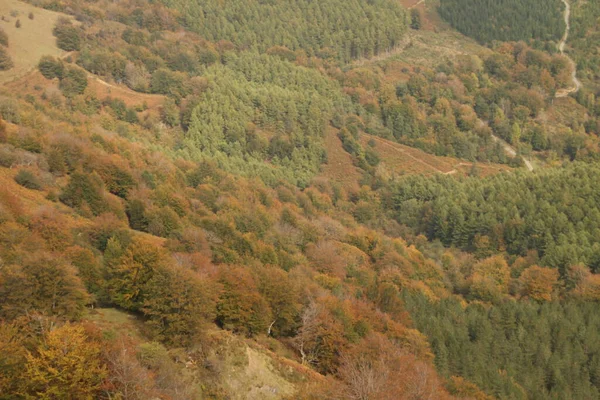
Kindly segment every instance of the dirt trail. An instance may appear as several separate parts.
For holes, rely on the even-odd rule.
[[[410,9],[414,8],[421,4],[425,2],[427,0],[419,0],[418,2],[413,5],[407,8]]]
[[[395,150],[404,154],[415,161],[424,165],[438,173],[445,174],[451,174],[457,172],[454,170],[445,172],[426,162],[418,158],[407,152],[403,149],[395,146],[380,138],[376,136],[371,136],[370,138],[384,145],[395,149]]]
[[[492,137],[495,142],[499,142],[503,147],[504,151],[509,155],[513,157],[517,157],[517,151],[505,141],[494,135],[492,135]],[[533,171],[534,168],[532,163],[524,157],[522,155],[521,158],[529,171]]]
[[[582,86],[581,82],[578,80],[577,75],[576,63],[567,55],[565,54],[564,49],[569,36],[570,28],[570,17],[571,9],[570,4],[568,0],[562,0],[565,6],[564,18],[566,27],[565,32],[561,40],[558,45],[558,49],[563,56],[567,58],[572,67],[572,71],[571,75],[574,87],[567,89],[562,89],[557,91],[556,96],[558,98],[565,97],[572,93],[577,93]]]

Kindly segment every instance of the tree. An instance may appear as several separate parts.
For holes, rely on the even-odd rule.
[[[71,207],[84,211],[87,209],[94,215],[98,215],[108,210],[108,204],[105,198],[103,182],[97,174],[88,174],[81,172],[76,172],[71,175],[69,182],[60,195],[59,198],[63,203]]]
[[[81,41],[80,30],[74,26],[68,21],[61,21],[57,24],[53,30],[53,33],[56,38],[56,42],[58,47],[63,50],[68,51],[77,51],[81,49]]]
[[[72,399],[91,400],[99,397],[102,384],[107,374],[107,369],[101,357],[101,345],[88,337],[83,327],[79,325],[66,324],[50,331],[36,350],[27,354],[27,362],[25,370],[22,376],[22,387],[20,391],[26,398],[47,400],[61,398]]]
[[[83,94],[87,86],[87,75],[85,71],[79,68],[72,66],[67,66],[65,70],[59,86],[61,90],[66,97],[72,97],[76,95]]]
[[[40,60],[38,64],[38,68],[44,77],[48,79],[58,78],[62,79],[64,72],[64,66],[61,60],[50,56],[43,56]]]
[[[352,346],[343,352],[339,369],[337,374],[342,383],[341,390],[336,394],[336,399],[370,400],[405,399],[448,399],[449,397],[432,367],[419,360],[413,355],[404,352],[381,334],[371,334],[362,341]]]
[[[300,354],[301,358],[303,364],[312,366],[322,373],[330,373],[335,370],[338,362],[340,353],[345,347],[347,343],[343,336],[343,328],[340,324],[323,305],[311,301],[305,308],[302,313],[300,319],[300,324],[297,335],[293,339],[293,344]]]
[[[554,290],[558,283],[559,274],[557,269],[544,268],[537,266],[532,266],[525,270],[521,275],[520,280],[522,285],[523,285],[521,294],[537,301],[551,301],[552,299]]]
[[[55,315],[69,319],[78,318],[81,314],[88,297],[73,267],[57,257],[42,253],[38,253],[29,257],[20,265],[9,265],[0,270],[0,316],[9,319],[32,312],[39,312],[48,315]]]
[[[215,314],[216,292],[213,284],[204,281],[194,272],[175,266],[167,266],[159,268],[145,286],[144,291],[144,299],[141,310],[147,319],[146,324],[150,329],[156,339],[169,344],[179,346],[190,344],[198,333],[202,322],[214,320]]]
[[[0,399],[7,399],[18,391],[18,386],[21,380],[22,374],[25,368],[26,357],[25,338],[23,326],[16,322],[9,323],[7,322],[0,322]]]
[[[502,256],[494,256],[478,262],[473,268],[473,272],[469,280],[470,284],[470,293],[475,297],[482,300],[491,301],[495,301],[508,292],[508,286],[510,278],[510,271],[506,262]]]
[[[412,8],[410,12],[411,22],[410,27],[415,30],[419,30],[421,28],[422,24],[421,19],[421,15],[420,11],[416,8]]]
[[[253,277],[249,274],[248,270],[240,267],[230,267],[222,270],[219,277],[219,282],[222,286],[222,290],[216,308],[216,321],[221,327],[249,336],[267,332],[268,326],[271,321],[271,313],[268,304],[259,293],[256,283]]]
[[[259,272],[259,281],[258,288],[268,303],[272,313],[272,319],[269,323],[267,331],[267,335],[277,337],[277,336],[290,335],[296,327],[298,318],[300,313],[300,306],[297,291],[292,282],[285,271],[277,267],[266,267]]]
[[[130,227],[135,230],[142,231],[147,231],[149,222],[146,213],[146,209],[145,205],[143,201],[139,199],[133,199],[127,203],[126,212],[128,218]]]
[[[115,259],[110,259],[107,268],[107,282],[106,289],[111,300],[120,307],[133,311],[139,311],[143,305],[147,294],[147,285],[151,280],[156,272],[163,267],[165,261],[163,251],[151,243],[141,238],[134,238],[131,243],[125,250],[122,256]]]

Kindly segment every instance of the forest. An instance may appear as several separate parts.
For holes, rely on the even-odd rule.
[[[564,6],[560,0],[461,0],[440,0],[439,14],[456,29],[462,33],[484,43],[489,43],[493,41],[527,41],[536,40],[557,42],[562,37],[565,26],[562,14]]]
[[[597,309],[600,293],[599,137],[600,115],[593,84],[564,99],[556,95],[571,86],[571,65],[548,44],[563,35],[561,1],[473,3],[441,1],[440,14],[458,30],[486,44],[485,48],[436,22],[424,5],[409,12],[394,1],[212,1],[75,1],[31,0],[33,21],[41,8],[57,13],[49,31],[56,43],[53,54],[42,54],[24,75],[1,82],[0,92],[0,399],[280,399],[284,400],[491,399],[590,399],[600,397],[600,356]],[[0,50],[11,53],[14,34],[36,34],[14,21],[31,17],[15,11],[2,17],[12,28],[0,31]],[[593,34],[593,18],[584,15],[574,4],[574,52],[584,52],[586,35]],[[578,58],[588,82],[596,80],[593,66]],[[524,159],[531,160],[533,172],[523,167]]]
[[[429,179],[410,177],[398,182],[392,191],[394,211],[398,221],[409,226],[433,239],[438,239],[448,246],[452,245],[472,252],[486,254],[490,252],[505,251],[510,254],[524,255],[530,250],[535,250],[540,258],[541,265],[557,268],[564,277],[569,266],[582,263],[597,272],[600,267],[600,234],[598,230],[600,214],[597,209],[598,193],[593,182],[600,177],[600,170],[596,164],[572,164],[553,169],[549,169],[533,174],[502,174],[483,179],[468,179],[460,180],[437,177]]]
[[[324,58],[331,57],[344,61],[364,57],[369,57],[393,48],[401,40],[407,24],[405,11],[395,2],[390,0],[376,0],[367,2],[356,0],[347,1],[329,0],[316,2],[305,0],[285,1],[281,0],[265,1],[228,1],[225,5],[215,0],[196,0],[192,1],[164,0],[164,4],[180,10],[185,26],[211,41],[228,40],[240,47],[265,51],[274,46],[283,46],[292,50],[302,49],[311,55],[317,54]]]
[[[600,351],[598,333],[600,321],[597,311],[597,304],[567,301],[540,304],[527,302],[507,302],[489,307],[473,303],[464,308],[457,299],[445,299],[438,302],[433,302],[420,295],[408,294],[403,297],[409,310],[413,310],[416,326],[429,336],[435,354],[438,371],[448,376],[457,375],[464,376],[498,398],[507,399],[562,399],[566,398],[591,399],[600,397]]]

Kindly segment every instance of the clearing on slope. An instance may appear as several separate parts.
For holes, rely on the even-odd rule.
[[[52,33],[54,27],[59,17],[69,17],[63,14],[35,7],[17,0],[2,0],[0,4],[0,27],[7,33],[9,42],[8,51],[14,64],[13,68],[6,71],[0,71],[0,83],[4,83],[23,76],[35,68],[43,55],[49,55],[59,57],[63,56],[67,53],[56,46],[56,40]],[[20,27],[16,28],[17,20],[20,21]],[[34,19],[28,18],[31,13]]]
[[[497,164],[471,163],[463,160],[450,157],[436,156],[415,148],[404,145],[375,136],[363,134],[360,139],[360,143],[365,147],[370,146],[374,148],[381,158],[381,162],[388,172],[394,174],[419,174],[428,175],[439,173],[448,175],[457,174],[466,175],[470,173],[475,169],[479,175],[485,176],[509,170],[510,168],[504,165]]]

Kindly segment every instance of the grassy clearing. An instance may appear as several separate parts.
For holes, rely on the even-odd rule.
[[[23,76],[35,68],[42,55],[63,56],[67,53],[56,47],[55,37],[51,34],[58,17],[67,15],[35,7],[17,0],[1,0],[0,5],[0,15],[4,20],[0,20],[0,26],[7,34],[9,38],[9,44],[8,51],[14,63],[14,67],[7,71],[0,71],[0,83],[5,83]],[[21,23],[20,29],[15,26],[17,19]],[[33,14],[34,19],[29,19],[29,13]]]
[[[344,150],[340,139],[338,138],[336,129],[330,127],[327,132],[325,138],[325,145],[328,156],[328,163],[323,165],[319,176],[335,182],[341,183],[344,187],[349,188],[358,185],[361,175],[360,171],[354,166],[351,155]]]

